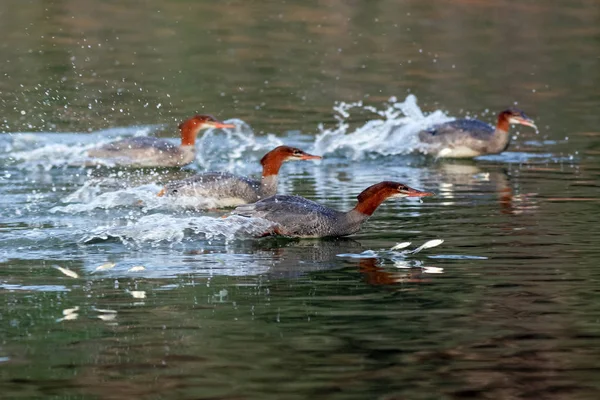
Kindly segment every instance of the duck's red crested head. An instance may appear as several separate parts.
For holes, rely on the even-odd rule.
[[[201,129],[216,128],[234,128],[235,125],[222,122],[210,115],[196,115],[179,124],[179,129],[181,130],[182,142],[183,146],[189,145],[193,146],[198,133]]]
[[[370,216],[382,202],[391,197],[420,197],[433,196],[434,194],[430,192],[426,192],[415,189],[401,183],[392,181],[384,181],[371,186],[366,189],[357,196],[358,203],[355,209],[363,214]]]
[[[518,109],[514,108],[510,108],[499,113],[498,120],[497,128],[504,131],[508,132],[509,126],[511,124],[518,124],[528,126],[538,130],[533,120],[527,116],[524,112]]]
[[[278,174],[280,168],[283,163],[287,161],[302,160],[313,160],[322,159],[321,156],[312,155],[303,151],[303,150],[293,147],[287,146],[279,146],[269,152],[262,158],[260,162],[263,167],[263,176],[275,175]]]

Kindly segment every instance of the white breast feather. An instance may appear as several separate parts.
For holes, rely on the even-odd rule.
[[[459,146],[452,148],[447,148],[449,147],[444,148],[439,151],[437,156],[441,158],[470,158],[475,157],[480,155],[480,153],[466,146]]]

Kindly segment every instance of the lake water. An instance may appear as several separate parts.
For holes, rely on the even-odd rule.
[[[0,7],[0,107],[0,302],[0,390],[3,398],[102,399],[597,399],[600,395],[600,266],[600,112],[600,1],[594,0],[554,1],[316,1],[149,1],[128,4],[117,1],[3,1]],[[222,217],[228,210],[197,211],[155,195],[166,181],[208,169],[259,175],[259,158],[281,142],[325,156],[322,162],[287,163],[282,169],[279,193],[298,194],[338,209],[350,209],[363,188],[382,180],[395,180],[436,193],[436,197],[385,202],[357,235],[337,240],[254,239],[256,222]],[[157,135],[177,140],[177,123],[196,113],[209,113],[238,125],[233,131],[207,131],[200,137],[198,162],[182,171],[96,169],[73,167],[88,148],[121,136]],[[498,111],[515,104],[535,119],[540,131],[515,126],[509,151],[468,161],[437,160],[415,154],[417,130],[432,123],[470,115],[492,123]],[[396,243],[411,242],[410,250],[432,239],[444,239],[442,245],[413,254],[390,250]]]

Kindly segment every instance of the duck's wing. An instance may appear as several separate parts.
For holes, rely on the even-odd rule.
[[[494,133],[494,128],[488,124],[479,120],[469,119],[460,119],[441,124],[435,125],[420,132],[419,135],[420,140],[425,143],[441,143],[455,142],[468,139],[483,140],[489,140],[490,135]]]
[[[113,151],[115,152],[127,150],[138,150],[150,148],[153,148],[160,151],[170,152],[170,151],[178,150],[180,147],[168,141],[154,137],[143,136],[139,136],[108,143],[98,148],[105,151]]]
[[[289,217],[296,218],[307,213],[311,210],[317,210],[325,207],[317,203],[299,196],[281,195],[275,195],[251,204],[242,205],[233,210],[231,214],[248,217],[261,218],[271,217],[278,220]]]
[[[163,160],[173,160],[172,165],[178,165],[182,164],[180,161],[184,155],[180,147],[173,144],[167,141],[153,137],[135,137],[109,143],[102,146],[88,151],[88,156],[95,158],[101,158],[114,161],[115,163],[124,165],[135,164],[146,165],[150,166],[157,165],[161,165]]]
[[[87,155],[92,158],[103,159],[102,163],[124,166],[147,167],[173,167],[186,165],[194,161],[195,155],[195,148],[192,146],[178,146],[168,141],[152,137],[134,137],[114,142],[108,143],[104,145],[87,151]],[[90,165],[94,165],[92,160]]]
[[[265,219],[276,224],[277,228],[276,232],[283,235],[304,237],[325,236],[329,231],[339,213],[338,211],[331,209],[320,204],[298,196],[277,195],[259,201],[255,203],[238,206],[232,213],[234,215]]]
[[[229,198],[234,203],[234,199],[242,200],[245,202],[252,202],[257,201],[260,189],[260,182],[247,178],[224,172],[208,172],[206,173],[198,174],[188,178],[168,183],[161,193],[172,196],[191,196],[222,199]]]

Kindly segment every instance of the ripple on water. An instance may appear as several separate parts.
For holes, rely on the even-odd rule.
[[[71,290],[65,286],[59,285],[31,285],[9,284],[0,284],[0,290],[15,291],[29,291],[52,292],[67,292]]]
[[[511,163],[548,162],[574,162],[575,158],[572,156],[558,156],[552,153],[538,153],[524,152],[506,151],[499,154],[493,154],[477,157],[478,160],[483,160],[493,162]]]

